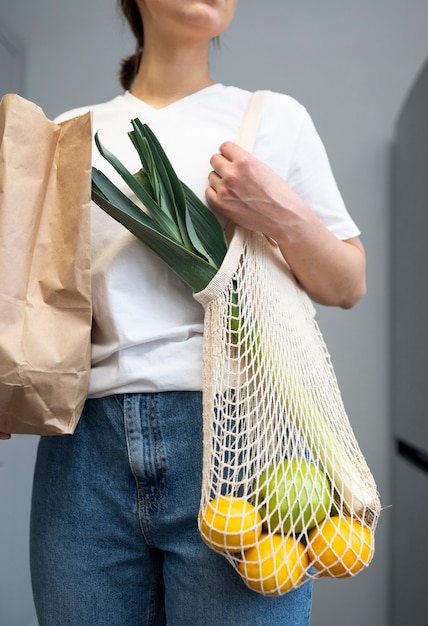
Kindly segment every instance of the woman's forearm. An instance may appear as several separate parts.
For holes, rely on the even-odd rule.
[[[299,213],[279,223],[277,227],[276,240],[284,257],[298,280],[314,301],[324,305],[337,306],[344,308],[351,308],[363,297],[366,291],[366,270],[365,253],[362,243],[358,237],[342,241],[329,231],[308,208],[300,207]]]
[[[211,160],[213,170],[209,177],[209,185],[206,192],[208,202],[217,214],[246,228],[266,234],[277,242],[284,257],[295,275],[309,295],[318,303],[346,308],[354,306],[365,293],[365,251],[358,237],[342,241],[329,231],[306,203],[269,167],[235,144],[226,142]]]

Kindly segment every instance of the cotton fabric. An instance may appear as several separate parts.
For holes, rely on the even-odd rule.
[[[98,207],[94,205],[92,213],[93,331],[92,364],[89,397],[101,397],[113,393],[185,390],[200,390],[202,386],[202,353],[203,309],[193,298],[190,289],[149,249]],[[215,84],[159,110],[154,109],[128,92],[105,103],[73,110],[59,117],[58,122],[92,110],[94,132],[98,131],[101,142],[109,149],[133,172],[140,168],[138,156],[126,134],[131,128],[130,120],[137,117],[149,125],[163,146],[179,177],[203,200],[210,167],[209,160],[225,140],[236,140],[244,112],[251,93],[238,88]],[[333,176],[324,147],[306,109],[294,99],[285,95],[270,92],[266,100],[252,153],[270,166],[303,198],[331,231],[341,240],[359,235],[359,230],[347,212]],[[92,163],[123,188],[121,179],[94,146]]]

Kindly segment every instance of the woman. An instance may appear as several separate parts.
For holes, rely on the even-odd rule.
[[[197,526],[202,457],[201,390],[203,312],[188,289],[150,250],[94,205],[93,212],[93,342],[91,381],[88,401],[74,436],[42,437],[35,472],[31,529],[31,556],[34,596],[40,626],[119,626],[145,624],[174,626],[307,625],[310,619],[311,583],[278,598],[266,598],[249,590],[226,560],[203,545]],[[198,193],[224,222],[231,221],[274,238],[300,282],[316,302],[350,308],[365,292],[365,260],[358,229],[347,213],[333,179],[325,152],[306,110],[291,97],[270,93],[263,110],[253,154],[249,154],[234,143],[249,96],[247,91],[214,83],[208,72],[209,41],[223,33],[231,21],[238,0],[121,0],[120,5],[137,39],[137,53],[123,64],[121,78],[125,93],[110,102],[69,112],[58,118],[62,120],[90,109],[102,142],[132,170],[137,168],[136,156],[127,136],[131,119],[137,117],[150,126],[162,144],[180,178]],[[119,183],[115,174],[94,149],[94,164]]]

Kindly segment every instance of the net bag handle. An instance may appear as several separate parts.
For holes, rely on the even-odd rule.
[[[266,96],[269,91],[257,91],[252,93],[242,120],[236,143],[249,152],[252,152],[263,107]]]

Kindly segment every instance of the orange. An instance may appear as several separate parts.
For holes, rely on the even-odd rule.
[[[262,531],[262,518],[254,506],[244,499],[230,496],[221,496],[209,502],[199,519],[199,525],[201,534],[205,542],[213,549],[219,551],[240,552],[255,544]]]
[[[371,529],[356,520],[342,516],[334,516],[325,519],[320,525],[309,532],[308,537],[308,549],[309,557],[317,569],[327,576],[345,577],[357,574],[363,568],[369,565],[374,553],[374,535]]]
[[[302,583],[309,565],[309,559],[304,546],[299,541],[292,537],[283,538],[279,535],[263,533],[258,543],[244,553],[243,560],[237,564],[238,570],[248,587],[259,593],[273,596],[283,594]]]

